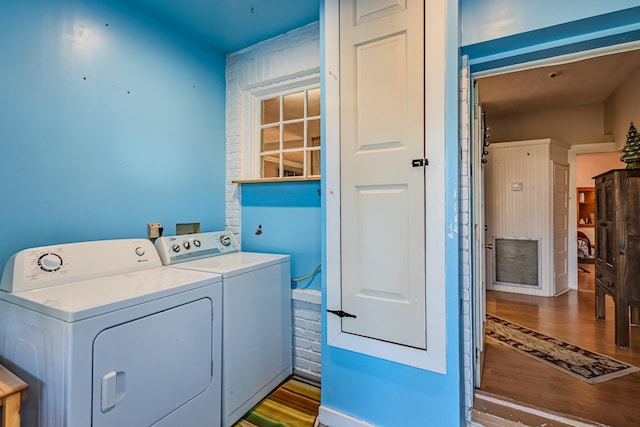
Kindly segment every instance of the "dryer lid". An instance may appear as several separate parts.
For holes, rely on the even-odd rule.
[[[203,287],[213,285],[221,286],[222,275],[195,271],[190,271],[161,266],[156,268],[99,278],[13,293],[0,292],[0,298],[31,310],[48,315],[66,322],[73,322],[134,306]]]

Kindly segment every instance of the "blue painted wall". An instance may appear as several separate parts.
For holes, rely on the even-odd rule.
[[[291,255],[291,270],[292,278],[300,278],[312,273],[321,260],[320,244],[321,236],[321,198],[319,181],[303,181],[301,182],[271,183],[254,183],[241,185],[242,210],[241,214],[242,230],[241,242],[242,250],[259,252],[282,253]],[[307,279],[292,283],[293,287],[307,289],[320,290],[321,277],[319,268],[316,273]]]
[[[461,17],[462,21],[461,36],[461,46],[469,45],[498,39],[520,33],[543,29],[570,22],[582,20],[640,6],[640,2],[636,0],[618,0],[612,1],[590,0],[537,0],[533,2],[529,0],[461,0]],[[582,30],[593,31],[598,28],[590,27]],[[633,18],[627,14],[629,20]]]
[[[472,71],[480,71],[618,44],[640,40],[640,0],[624,0],[613,2],[603,2],[596,0],[582,1],[574,0],[559,2],[548,0],[529,2],[525,0],[493,0],[489,2],[480,0],[462,0],[462,53],[469,55]]]
[[[176,222],[201,222],[203,230],[224,229],[225,110],[224,55],[208,50],[129,8],[125,2],[101,0],[22,0],[3,3],[0,16],[0,183],[0,223],[2,230],[0,249],[0,269],[11,254],[23,248],[75,241],[146,236],[148,222],[162,222],[166,234],[174,234]]]

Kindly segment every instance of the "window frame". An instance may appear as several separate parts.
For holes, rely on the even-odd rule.
[[[263,178],[261,170],[262,153],[261,148],[261,130],[270,125],[261,125],[261,100],[284,96],[288,94],[316,89],[320,89],[320,75],[315,69],[314,72],[296,76],[288,76],[275,82],[251,88],[245,91],[244,108],[245,112],[243,128],[247,137],[246,141],[242,143],[242,168],[240,180],[234,182],[252,181],[259,182],[273,182],[303,180],[321,180],[321,172],[317,175],[269,178]],[[312,147],[305,146],[301,148],[283,150],[281,137],[279,150],[275,154],[279,155],[286,152],[303,152],[303,173],[307,161],[306,157],[308,152],[315,151],[322,152],[322,146]],[[299,122],[307,123],[310,119],[305,115],[304,119],[286,120],[279,120],[280,128],[285,124]],[[318,119],[322,130],[322,119],[320,114],[312,117],[312,121]],[[305,97],[305,110],[306,108],[306,95]]]

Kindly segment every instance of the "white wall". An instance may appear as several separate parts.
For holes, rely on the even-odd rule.
[[[569,108],[549,109],[522,114],[495,116],[488,116],[487,123],[491,128],[489,143],[547,138],[551,138],[562,141],[570,145],[606,142],[612,141],[612,136],[604,133],[604,103],[598,103]]]
[[[612,153],[604,153],[582,154],[576,156],[576,187],[595,187],[595,183],[593,177],[612,169],[621,169],[627,166],[620,160],[621,152],[614,152]]]
[[[460,184],[459,206],[461,222],[460,229],[460,259],[464,260],[461,264],[460,270],[463,291],[461,297],[463,340],[464,364],[464,385],[465,407],[470,409],[473,405],[473,392],[474,388],[473,379],[473,359],[467,356],[475,353],[473,337],[473,317],[474,313],[472,293],[473,287],[473,279],[472,260],[474,255],[472,248],[474,243],[472,233],[473,221],[471,211],[472,202],[471,197],[472,180],[471,167],[471,159],[473,155],[471,147],[471,121],[470,102],[471,94],[470,85],[468,59],[465,55],[462,59],[459,93],[460,129],[459,143],[461,155],[459,180]]]
[[[623,147],[626,141],[626,135],[629,128],[630,122],[634,122],[637,129],[640,125],[640,68],[638,68],[623,82],[605,102],[605,111],[604,120],[605,128],[609,130],[613,135],[618,148]]]

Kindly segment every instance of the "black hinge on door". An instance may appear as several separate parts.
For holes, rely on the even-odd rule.
[[[327,312],[334,314],[340,317],[341,318],[347,317],[350,318],[356,318],[356,315],[351,314],[343,311],[344,310],[327,310]]]
[[[423,167],[428,165],[429,164],[428,159],[413,159],[411,165],[412,163],[412,167]]]

